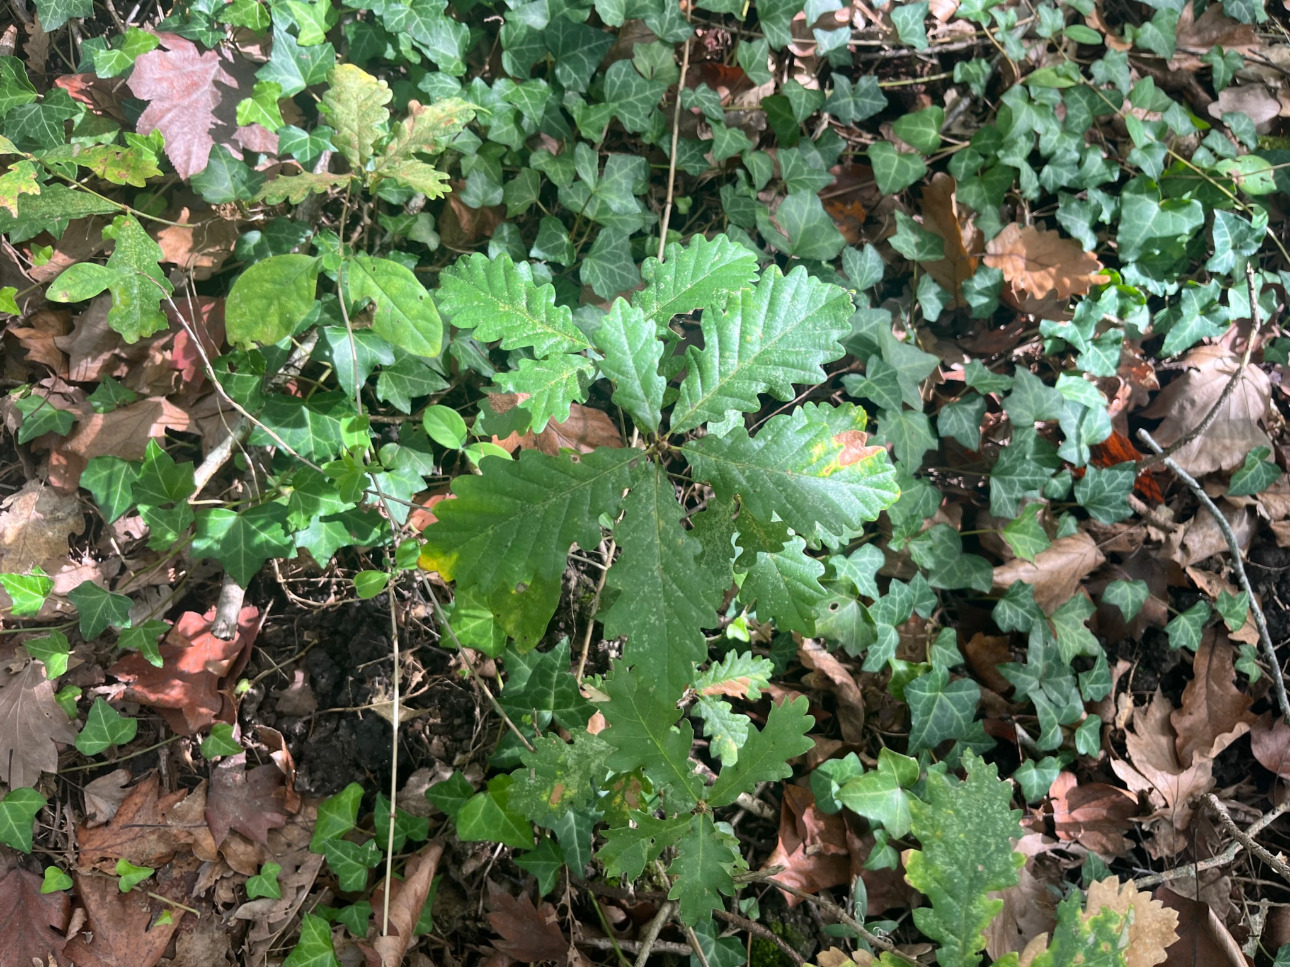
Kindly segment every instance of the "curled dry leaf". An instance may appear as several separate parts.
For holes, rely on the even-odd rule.
[[[940,172],[923,191],[921,209],[925,229],[938,235],[944,240],[945,259],[934,262],[923,263],[923,267],[932,278],[953,296],[953,305],[958,308],[964,305],[961,285],[974,274],[977,269],[982,237],[967,209],[962,212],[957,207],[955,178]]]
[[[109,673],[127,684],[123,694],[128,699],[158,708],[172,729],[182,735],[191,735],[210,726],[222,713],[226,700],[219,690],[221,679],[237,674],[247,659],[259,628],[259,610],[245,606],[239,614],[237,632],[231,640],[225,641],[209,633],[214,614],[213,608],[204,615],[188,611],[180,617],[160,646],[163,667],[154,667],[139,653],[127,655],[109,669]]]
[[[1179,914],[1178,938],[1166,951],[1165,967],[1248,967],[1249,963],[1231,933],[1209,904],[1181,895],[1163,886],[1155,890],[1155,899]]]
[[[1256,717],[1249,711],[1254,699],[1237,688],[1232,645],[1212,627],[1206,633],[1194,657],[1193,678],[1187,685],[1182,696],[1182,706],[1171,714],[1170,719],[1177,734],[1177,752],[1181,763],[1190,766],[1197,757],[1212,758],[1249,730]]]
[[[1273,445],[1261,427],[1269,412],[1271,404],[1271,380],[1259,367],[1247,366],[1241,373],[1231,394],[1219,409],[1209,429],[1175,453],[1172,458],[1194,477],[1221,470],[1229,471],[1241,466],[1247,454],[1256,447]],[[1163,419],[1153,436],[1161,446],[1168,446],[1198,426],[1219,400],[1228,381],[1241,365],[1240,358],[1216,347],[1201,347],[1192,350],[1183,359],[1187,371],[1170,383],[1142,413],[1147,419]]]
[[[493,941],[497,949],[518,961],[529,963],[544,961],[563,962],[566,958],[570,945],[559,925],[559,917],[554,907],[545,901],[537,908],[527,895],[513,896],[494,881],[488,880],[489,912],[488,920],[501,939]]]
[[[401,964],[408,947],[413,938],[414,929],[427,899],[443,850],[442,844],[431,842],[410,858],[405,868],[403,880],[393,883],[390,895],[390,932],[373,940],[372,945],[380,957],[383,964]],[[378,933],[380,928],[384,884],[373,895],[372,904],[376,914]]]
[[[1194,800],[1214,788],[1213,759],[1197,755],[1189,766],[1184,766],[1177,753],[1177,736],[1170,722],[1173,707],[1158,688],[1148,706],[1137,710],[1131,728],[1125,732],[1125,742],[1130,761],[1112,759],[1112,768],[1132,791],[1146,793],[1157,808],[1157,815],[1169,819],[1176,831],[1185,830],[1190,823],[1194,810]]]
[[[1108,862],[1127,853],[1133,847],[1125,835],[1132,825],[1131,818],[1139,812],[1136,798],[1122,789],[1104,783],[1080,782],[1072,772],[1061,772],[1050,789],[1055,831],[1060,840],[1078,843]]]
[[[1290,724],[1270,713],[1265,713],[1251,727],[1251,745],[1253,753],[1258,762],[1270,771],[1284,779],[1290,780]]]
[[[83,790],[86,810],[86,826],[91,827],[101,825],[111,820],[129,793],[126,787],[132,776],[126,768],[119,768],[108,774],[97,778],[87,783]]]
[[[59,338],[67,335],[72,326],[70,314],[64,310],[45,310],[36,311],[25,318],[25,325],[8,327],[7,332],[15,338],[25,351],[27,362],[46,366],[56,375],[66,378],[68,373],[67,359],[58,345]]]
[[[1051,614],[1055,609],[1078,593],[1083,579],[1106,560],[1092,537],[1082,531],[1054,541],[1049,548],[1038,554],[1032,562],[1017,558],[993,569],[993,586],[995,591],[1003,592],[1021,580],[1032,585],[1037,604],[1047,614]]]
[[[785,870],[775,875],[778,880],[809,893],[850,882],[852,867],[844,820],[841,814],[829,815],[819,810],[810,789],[793,785],[785,785],[777,846],[765,863],[765,867],[783,866]],[[785,894],[789,907],[801,902],[799,898]]]
[[[838,659],[817,639],[805,639],[798,649],[798,657],[811,672],[806,682],[811,686],[834,694],[838,702],[838,718],[843,737],[848,742],[859,743],[863,740],[865,709],[863,695],[853,676]]]
[[[1086,294],[1094,285],[1105,281],[1101,274],[1103,267],[1094,254],[1084,251],[1078,242],[1054,232],[1011,223],[986,244],[985,264],[1002,271],[1006,283],[1037,299],[1053,298],[1064,301],[1072,296]]]

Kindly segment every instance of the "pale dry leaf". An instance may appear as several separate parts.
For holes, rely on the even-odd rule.
[[[1019,871],[1018,882],[1005,890],[993,892],[990,897],[1003,900],[1003,908],[990,923],[986,932],[986,951],[995,962],[1010,952],[1022,952],[1035,937],[1046,935],[1055,927],[1056,898],[1060,896],[1063,870],[1050,854],[1057,842],[1040,834],[1028,833],[1019,840],[1013,848],[1027,858]]]
[[[90,260],[106,248],[107,243],[102,233],[103,228],[107,225],[108,219],[102,216],[94,216],[87,218],[73,220],[53,245],[53,249],[48,259],[38,266],[33,265],[27,273],[33,281],[41,284],[51,281],[73,265]]]
[[[45,310],[35,311],[24,319],[25,325],[15,326],[11,325],[6,331],[16,339],[25,351],[28,362],[47,366],[55,374],[66,378],[68,373],[67,358],[58,345],[59,337],[65,337],[71,329],[71,315],[64,310]]]
[[[1132,847],[1126,836],[1139,809],[1136,798],[1122,789],[1104,783],[1090,782],[1081,783],[1072,772],[1061,772],[1050,788],[1055,832],[1060,840],[1078,843],[1108,862],[1127,853]]]
[[[1196,512],[1182,529],[1174,531],[1166,541],[1165,545],[1171,558],[1177,563],[1187,569],[1218,554],[1225,554],[1229,551],[1224,534],[1207,508],[1197,508]],[[1238,545],[1243,550],[1247,550],[1257,531],[1257,522],[1252,507],[1231,507],[1223,499],[1216,503],[1231,528]]]
[[[68,560],[70,536],[82,534],[85,526],[84,509],[76,495],[62,494],[38,480],[30,480],[18,491],[0,503],[0,572],[25,574],[38,565],[51,575],[59,571]],[[12,605],[7,595],[0,590],[0,611]]]
[[[1259,367],[1246,366],[1238,378],[1231,394],[1219,409],[1213,423],[1205,432],[1173,454],[1173,460],[1195,477],[1217,471],[1231,471],[1242,465],[1246,455],[1255,447],[1272,445],[1261,425],[1267,417],[1271,407],[1271,380]],[[1187,371],[1167,385],[1141,414],[1146,418],[1163,420],[1152,437],[1162,446],[1168,446],[1198,426],[1220,398],[1226,384],[1241,364],[1240,358],[1227,352],[1217,353],[1210,347],[1196,347],[1182,359]]]
[[[1176,29],[1176,53],[1169,63],[1170,70],[1195,71],[1201,69],[1203,56],[1215,47],[1222,47],[1224,51],[1233,51],[1245,56],[1262,46],[1253,25],[1240,23],[1225,14],[1221,4],[1208,5],[1200,17],[1195,17],[1194,4],[1189,0],[1181,10]]]
[[[86,412],[78,422],[70,435],[56,443],[50,455],[50,483],[61,490],[74,491],[89,459],[97,456],[112,455],[128,460],[143,459],[149,439],[163,439],[167,430],[188,431],[192,427],[189,411],[162,397],[149,397],[105,413]]]
[[[210,278],[232,254],[233,247],[240,235],[237,221],[219,216],[209,210],[202,219],[194,221],[188,208],[184,207],[170,217],[170,221],[184,224],[165,224],[156,232],[156,240],[162,251],[162,263],[178,265],[199,281]]]
[[[957,204],[955,179],[948,174],[938,173],[924,190],[921,197],[921,213],[923,217],[923,228],[943,238],[945,258],[934,262],[924,263],[923,267],[932,278],[953,297],[953,306],[964,306],[961,285],[974,275],[978,265],[982,236],[968,210],[959,211]]]
[[[834,694],[838,703],[838,720],[843,737],[847,742],[863,742],[865,715],[865,705],[863,695],[853,676],[839,660],[818,639],[804,639],[798,650],[798,657],[811,672],[805,681],[811,686]]]
[[[1282,106],[1280,100],[1269,88],[1261,84],[1226,87],[1214,102],[1207,107],[1208,113],[1215,119],[1221,119],[1224,114],[1233,113],[1244,115],[1254,122],[1256,131],[1265,134],[1270,130],[1271,123],[1282,114]]]
[[[405,867],[403,880],[394,882],[390,895],[390,932],[373,940],[372,945],[381,958],[382,964],[401,964],[408,947],[414,938],[414,929],[427,899],[443,850],[441,843],[431,842],[411,857]],[[372,903],[379,929],[382,916],[384,883],[373,895]]]
[[[986,244],[985,264],[1001,271],[1008,283],[1039,299],[1052,298],[1063,300],[1089,292],[1093,286],[1107,280],[1101,275],[1103,266],[1093,253],[1085,252],[1079,243],[1056,232],[1011,223]]]
[[[136,60],[127,84],[134,96],[150,103],[138,119],[138,132],[144,135],[160,129],[165,138],[165,149],[180,178],[187,179],[206,168],[214,141],[210,132],[215,122],[214,111],[223,95],[219,87],[234,88],[237,82],[227,71],[219,53],[214,51],[199,52],[193,43],[175,34],[163,33],[158,35],[163,47],[140,55]]]
[[[100,826],[111,820],[128,794],[126,785],[131,779],[131,774],[127,769],[119,768],[112,772],[93,780],[86,784],[83,790],[86,810],[86,827]]]
[[[1258,762],[1270,771],[1284,779],[1290,780],[1290,724],[1270,713],[1266,713],[1253,724],[1251,731],[1251,745],[1253,753]]]
[[[73,743],[78,733],[55,698],[53,685],[46,677],[43,663],[31,660],[15,673],[0,667],[0,780],[10,787],[34,786],[43,772],[55,773],[58,767],[58,743]]]
[[[1189,766],[1198,756],[1211,759],[1249,730],[1256,718],[1249,710],[1255,699],[1237,688],[1232,645],[1212,627],[1204,636],[1193,659],[1193,678],[1184,689],[1181,707],[1171,714],[1171,722],[1177,734],[1177,750],[1180,762]]]
[[[1169,720],[1174,708],[1158,688],[1148,706],[1136,710],[1132,726],[1124,735],[1130,762],[1113,758],[1112,769],[1134,792],[1146,792],[1157,807],[1157,815],[1170,819],[1175,831],[1187,829],[1194,811],[1193,804],[1196,798],[1210,791],[1214,787],[1213,759],[1197,755],[1192,764],[1185,768],[1179,759],[1176,746],[1177,736]]]
[[[993,568],[993,586],[996,591],[1005,591],[1015,583],[1023,581],[1033,586],[1036,603],[1048,615],[1076,594],[1084,578],[1105,561],[1105,557],[1092,537],[1081,531],[1054,541],[1051,546],[1036,556],[1033,562],[1018,558]]]
[[[561,449],[571,449],[581,453],[588,453],[599,447],[620,448],[624,445],[617,426],[609,416],[603,411],[574,402],[570,406],[570,417],[562,422],[550,421],[542,432],[536,435],[536,447],[550,456],[558,455]]]
[[[82,871],[98,868],[104,871],[113,871],[118,860],[125,859],[134,864],[156,868],[170,861],[180,849],[193,841],[192,830],[167,822],[167,817],[176,805],[189,794],[182,790],[161,796],[157,773],[151,773],[133,787],[112,818],[104,825],[92,827],[82,824],[76,828],[77,864]]]
[[[1125,949],[1126,967],[1154,967],[1167,959],[1166,951],[1177,939],[1178,914],[1145,892],[1139,892],[1132,882],[1121,883],[1118,879],[1111,878],[1093,882],[1088,888],[1084,915],[1086,920],[1106,908],[1122,914],[1133,913],[1129,920],[1128,943]]]

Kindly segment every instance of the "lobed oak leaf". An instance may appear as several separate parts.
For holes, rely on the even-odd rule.
[[[1110,909],[1122,914],[1133,913],[1128,919],[1128,942],[1125,948],[1125,967],[1152,967],[1167,960],[1167,950],[1178,938],[1179,916],[1175,911],[1145,892],[1139,892],[1131,881],[1122,883],[1117,879],[1110,878],[1090,884],[1086,895],[1085,918],[1093,916],[1103,909]]]
[[[0,960],[7,964],[53,963],[62,957],[67,938],[62,933],[69,925],[71,902],[67,892],[41,893],[42,877],[15,867],[0,880],[0,952]]]
[[[1047,615],[1076,594],[1084,578],[1105,561],[1105,557],[1093,539],[1083,531],[1053,541],[1049,548],[1036,555],[1033,562],[1018,558],[993,568],[993,588],[1002,592],[1020,580],[1033,585],[1036,603]]]
[[[1079,242],[1054,232],[1013,223],[1008,225],[986,244],[985,264],[1003,272],[1004,279],[1014,287],[1037,299],[1053,298],[1064,301],[1074,295],[1084,295],[1096,284],[1106,281],[1102,274],[1103,266],[1094,254],[1084,251]]]
[[[259,610],[244,606],[238,617],[237,634],[227,642],[209,633],[215,609],[203,615],[187,611],[174,625],[159,648],[164,666],[156,668],[139,653],[127,655],[109,669],[109,673],[128,684],[123,693],[125,698],[158,708],[172,729],[182,735],[192,735],[209,726],[223,714],[226,699],[219,691],[221,680],[237,673],[247,660],[259,627]]]
[[[1133,792],[1146,792],[1157,807],[1157,815],[1169,819],[1176,831],[1186,830],[1194,812],[1193,802],[1214,787],[1213,758],[1197,756],[1189,766],[1184,766],[1177,752],[1177,736],[1170,722],[1173,706],[1158,688],[1146,709],[1136,709],[1131,729],[1126,730],[1125,743],[1129,760],[1113,759],[1112,768]]]
[[[158,34],[163,48],[147,52],[137,58],[127,84],[134,96],[150,103],[138,119],[138,132],[145,135],[159,129],[164,136],[166,153],[181,178],[186,179],[206,168],[214,141],[210,132],[216,121],[214,111],[224,95],[218,85],[233,89],[237,82],[225,68],[221,55],[215,51],[199,52],[194,43],[174,34]]]

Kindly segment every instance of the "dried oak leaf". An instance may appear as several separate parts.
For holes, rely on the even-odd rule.
[[[990,267],[1000,270],[1008,284],[1038,299],[1054,298],[1063,301],[1074,295],[1085,295],[1094,285],[1105,281],[1101,274],[1103,267],[1094,254],[1085,251],[1078,242],[1054,232],[1011,223],[987,243],[984,261]]]
[[[777,847],[766,861],[766,867],[783,866],[784,870],[776,876],[778,880],[809,893],[851,882],[852,867],[844,820],[841,814],[829,815],[818,809],[811,789],[793,785],[785,785]],[[791,907],[800,902],[799,898],[785,894],[785,898]]]
[[[1183,691],[1181,708],[1174,711],[1170,718],[1177,735],[1177,752],[1181,762],[1190,765],[1197,757],[1213,758],[1238,738],[1248,732],[1256,717],[1249,711],[1254,699],[1237,688],[1232,646],[1226,639],[1220,640],[1214,629],[1210,629],[1205,635],[1194,657],[1193,666],[1194,676]]]
[[[268,848],[268,830],[284,826],[288,822],[283,799],[283,774],[275,764],[262,765],[247,771],[245,764],[245,752],[225,758],[211,770],[210,785],[205,812],[205,818],[217,846],[223,844],[231,828]]]
[[[214,141],[210,133],[215,121],[214,111],[223,96],[219,85],[234,89],[236,82],[226,69],[221,55],[214,51],[199,52],[193,43],[175,34],[163,33],[157,35],[165,49],[157,49],[138,56],[127,84],[133,95],[150,103],[138,119],[138,131],[143,135],[159,129],[165,137],[165,149],[180,178],[186,179],[206,168]]]
[[[414,929],[427,899],[443,850],[442,844],[433,841],[413,855],[405,867],[403,880],[394,882],[391,888],[389,910],[392,930],[384,936],[377,936],[372,942],[372,946],[381,959],[381,964],[401,964],[408,947],[414,938]],[[383,885],[373,894],[372,903],[374,909],[379,910],[383,907]]]
[[[1178,756],[1176,735],[1169,719],[1174,709],[1158,688],[1146,709],[1136,709],[1131,729],[1125,731],[1125,742],[1130,761],[1112,759],[1112,768],[1132,791],[1146,792],[1157,809],[1157,816],[1167,817],[1178,831],[1186,829],[1192,817],[1194,800],[1214,787],[1212,758],[1197,755],[1191,765],[1184,766]]]
[[[34,786],[42,772],[57,772],[58,752],[56,743],[71,743],[76,740],[77,731],[55,699],[53,685],[45,676],[44,664],[31,660],[15,674],[0,666],[0,780],[9,787]]]
[[[167,820],[175,806],[187,797],[187,793],[181,790],[160,797],[158,777],[154,772],[132,789],[113,817],[106,824],[92,828],[84,824],[76,828],[78,868],[85,871],[101,866],[103,870],[114,870],[117,859],[125,859],[134,864],[156,868],[169,861],[181,847],[190,843],[193,838],[191,831],[182,825],[172,824]]]
[[[70,314],[63,310],[45,310],[35,311],[24,319],[25,325],[8,327],[7,333],[15,338],[26,352],[27,362],[46,366],[57,375],[67,378],[67,358],[58,346],[58,339],[67,335],[72,326]]]
[[[837,658],[815,639],[805,639],[798,649],[798,657],[811,672],[806,682],[813,687],[834,694],[838,703],[838,719],[844,740],[855,743],[862,743],[865,718],[865,705],[863,695],[853,676]]]
[[[570,945],[559,925],[557,912],[551,904],[543,902],[538,909],[527,895],[513,896],[494,881],[488,880],[488,887],[490,912],[487,919],[501,938],[492,942],[496,949],[520,962],[566,961]]]
[[[7,964],[53,963],[62,956],[67,939],[62,933],[68,926],[71,905],[69,896],[64,892],[41,894],[42,877],[15,867],[0,880],[0,960]]]
[[[129,794],[128,784],[132,778],[130,772],[124,768],[119,768],[110,773],[95,779],[86,784],[83,790],[86,813],[86,827],[98,826],[110,821]]]
[[[1036,602],[1046,614],[1050,614],[1079,591],[1083,579],[1106,560],[1092,537],[1082,531],[1056,540],[1045,550],[1037,555],[1033,562],[1018,558],[993,568],[993,588],[1003,592],[1020,580],[1032,585]]]
[[[1129,923],[1125,967],[1152,967],[1167,960],[1166,950],[1178,939],[1178,914],[1146,892],[1139,892],[1131,881],[1122,883],[1117,879],[1109,878],[1091,884],[1086,894],[1085,917],[1094,916],[1103,909],[1110,909],[1122,914],[1132,913]]]
[[[1267,417],[1271,404],[1271,382],[1267,374],[1255,366],[1245,366],[1232,392],[1219,408],[1213,422],[1205,432],[1173,454],[1173,460],[1195,477],[1217,471],[1229,471],[1241,466],[1247,454],[1256,447],[1273,445],[1260,425]],[[1200,423],[1219,400],[1228,381],[1241,365],[1241,359],[1222,347],[1201,345],[1187,353],[1181,360],[1187,371],[1166,386],[1140,415],[1147,419],[1163,419],[1153,436],[1164,447],[1178,440]]]
[[[109,455],[128,460],[143,459],[149,439],[162,439],[167,430],[186,431],[190,429],[191,419],[187,411],[163,397],[150,397],[105,413],[95,413],[87,408],[70,435],[58,441],[51,452],[49,478],[51,485],[66,492],[74,492],[89,460],[94,457]]]
[[[75,878],[76,893],[86,909],[88,920],[85,932],[77,933],[66,945],[64,955],[78,967],[154,967],[164,955],[179,921],[185,914],[175,909],[172,922],[154,924],[165,905],[140,890],[121,893],[116,877],[78,873]]]
[[[1055,832],[1060,840],[1078,843],[1108,862],[1127,853],[1133,847],[1125,835],[1131,826],[1131,819],[1139,810],[1135,797],[1121,789],[1104,783],[1080,783],[1072,772],[1061,772],[1050,789]]]
[[[192,735],[214,723],[224,707],[225,701],[219,690],[221,680],[236,673],[244,665],[258,631],[259,611],[253,607],[244,607],[239,614],[237,632],[231,641],[223,641],[209,632],[215,609],[203,614],[185,612],[172,628],[159,648],[164,663],[161,668],[154,667],[139,653],[128,654],[109,669],[109,673],[127,684],[123,697],[159,709],[173,731],[183,735]]]

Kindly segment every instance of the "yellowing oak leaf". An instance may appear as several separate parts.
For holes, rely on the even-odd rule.
[[[225,68],[220,54],[213,51],[199,52],[194,44],[178,35],[158,34],[166,50],[158,49],[143,54],[136,59],[128,84],[130,91],[137,97],[150,103],[139,118],[138,131],[143,135],[159,129],[165,137],[165,150],[180,177],[186,179],[206,168],[214,141],[210,133],[215,121],[214,112],[223,95],[219,85],[234,89],[237,83]]]
[[[1134,912],[1129,924],[1129,939],[1125,950],[1127,967],[1152,967],[1167,960],[1166,950],[1177,940],[1178,914],[1145,892],[1139,892],[1131,882],[1122,883],[1114,878],[1091,883],[1086,896],[1085,919],[1095,915],[1102,909],[1110,909],[1120,913]]]
[[[1095,255],[1084,251],[1076,240],[1062,237],[1059,233],[1011,223],[986,244],[985,264],[1001,271],[1007,283],[1035,298],[1053,297],[1062,300],[1089,292],[1093,285],[1105,281],[1101,274],[1103,267]]]

